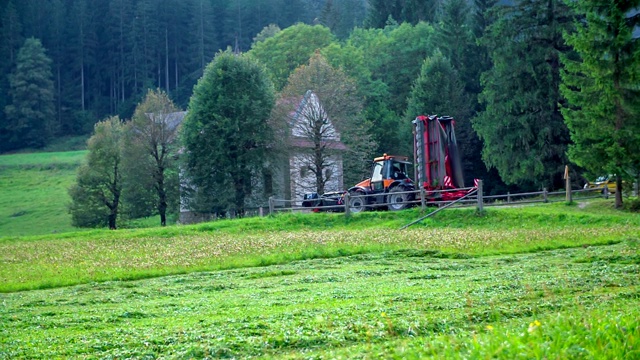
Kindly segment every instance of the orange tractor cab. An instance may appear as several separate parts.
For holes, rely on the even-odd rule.
[[[360,212],[368,208],[377,208],[385,206],[390,210],[402,210],[408,206],[407,202],[414,200],[415,196],[406,192],[415,190],[415,186],[413,182],[408,176],[409,172],[408,167],[411,164],[406,156],[397,156],[384,154],[382,157],[376,157],[372,163],[371,177],[357,184],[348,190],[351,197],[349,203],[350,210],[353,212]],[[362,195],[378,195],[374,196],[361,197]]]

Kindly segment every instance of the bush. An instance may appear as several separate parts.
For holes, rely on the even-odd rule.
[[[631,212],[635,212],[640,213],[640,198],[635,198],[637,199],[629,200],[625,203],[624,208],[625,210]]]

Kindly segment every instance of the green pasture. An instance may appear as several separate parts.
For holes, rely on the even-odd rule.
[[[327,359],[354,358],[485,358],[640,359],[640,215],[612,209],[611,200],[581,200],[573,204],[558,203],[486,209],[480,213],[472,208],[447,209],[407,230],[398,228],[424,215],[416,208],[399,212],[366,212],[346,218],[344,214],[284,213],[269,217],[223,220],[188,226],[147,227],[150,219],[135,220],[130,229],[76,231],[66,212],[67,192],[85,152],[0,155],[0,359],[27,358],[301,358]]]
[[[426,246],[329,258],[294,261],[280,265],[193,273],[133,281],[112,281],[52,289],[0,294],[0,358],[161,358],[172,359],[201,358],[289,358],[293,359],[376,358],[488,358],[637,359],[640,354],[640,267],[639,240],[627,237],[612,245],[587,246],[504,255],[469,256],[462,252],[445,255]],[[157,248],[149,243],[147,252],[151,258],[165,256],[166,247]],[[411,236],[427,236],[428,230],[423,228]]]
[[[636,239],[640,233],[640,216],[611,211],[597,205],[598,210],[560,204],[524,208],[488,209],[480,215],[473,209],[450,209],[407,230],[398,230],[401,226],[420,216],[419,210],[357,214],[347,220],[343,214],[282,214],[274,217],[216,221],[199,225],[116,230],[100,230],[28,237],[0,237],[0,292],[47,288],[113,280],[129,280],[183,273],[280,264],[312,258],[323,258],[402,249],[417,249],[437,252],[443,255],[478,256],[527,252],[587,245],[615,244],[628,239]]]
[[[75,178],[76,169],[86,154],[85,150],[72,152],[0,155],[0,236],[17,236],[65,232],[75,230],[71,225],[71,218],[67,211],[67,206],[70,200],[67,192]]]
[[[32,153],[25,153],[4,155],[0,155],[0,169],[3,169],[12,167],[24,169],[36,168],[41,169],[56,167],[77,167],[83,160],[86,155],[87,151],[82,150],[80,151],[46,152]]]

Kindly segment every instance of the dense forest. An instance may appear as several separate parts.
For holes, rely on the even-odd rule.
[[[638,132],[638,0],[610,8],[609,1],[590,0],[586,2],[525,0],[515,1],[479,0],[145,0],[0,0],[0,151],[42,147],[55,137],[90,134],[98,121],[115,115],[128,120],[149,89],[163,89],[177,108],[186,109],[198,79],[220,49],[246,54],[265,66],[277,92],[282,91],[293,71],[318,53],[355,80],[375,152],[411,153],[410,119],[421,113],[452,114],[456,119],[466,177],[488,179],[492,186],[561,187],[564,165],[572,162],[594,173],[637,172]],[[601,84],[606,74],[614,74],[609,88],[613,100],[590,112],[607,118],[613,112],[612,127],[594,127],[583,115],[589,101],[576,92],[598,98],[598,89],[587,90],[589,83]],[[589,35],[602,40],[600,48],[584,44]],[[588,158],[590,146],[597,148],[603,161]],[[588,62],[595,50],[602,61]],[[589,135],[584,129],[597,129]]]
[[[266,0],[260,1],[238,0],[37,0],[29,1],[1,0],[0,67],[3,75],[0,81],[0,109],[11,103],[9,74],[16,68],[19,50],[27,38],[39,39],[49,59],[53,83],[54,112],[50,127],[52,136],[89,133],[96,121],[108,115],[118,114],[122,117],[129,117],[148,88],[160,87],[167,91],[179,106],[186,106],[193,86],[217,51],[231,46],[239,51],[249,51],[254,38],[266,25],[273,24],[285,28],[297,22],[309,23],[318,22],[325,7],[324,1],[312,0]],[[363,21],[365,6],[363,0],[337,1],[335,7],[342,14],[341,18],[331,18],[335,31],[343,34]],[[25,145],[19,140],[5,141],[12,136],[3,129],[4,146],[19,147]]]

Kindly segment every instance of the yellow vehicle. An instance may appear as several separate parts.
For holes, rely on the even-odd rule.
[[[591,189],[603,192],[605,187],[607,188],[609,193],[616,193],[616,175],[604,175],[599,177],[593,182],[588,182],[584,185],[584,189]]]

